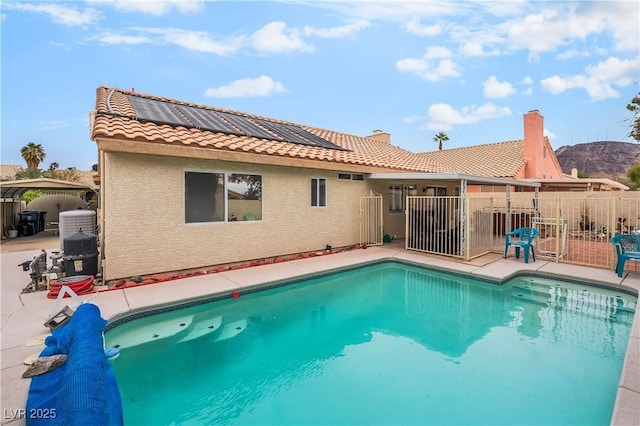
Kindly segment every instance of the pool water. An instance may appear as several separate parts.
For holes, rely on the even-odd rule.
[[[113,328],[106,335],[107,346],[120,345],[120,356],[113,361],[127,425],[208,424],[300,425],[409,424],[489,424],[602,425],[610,422],[637,299],[633,296],[593,287],[540,278],[516,278],[501,286],[394,262],[388,262],[328,275],[285,286],[133,320]]]

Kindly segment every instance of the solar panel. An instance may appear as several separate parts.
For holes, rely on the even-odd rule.
[[[240,130],[229,124],[220,118],[212,111],[196,107],[181,105],[176,105],[176,108],[181,112],[196,126],[202,129],[231,134],[237,134],[241,135],[244,134]]]
[[[252,119],[276,134],[281,136],[285,140],[294,143],[322,147],[326,148],[343,150],[343,148],[313,134],[297,126],[289,124],[280,123],[259,119]]]
[[[286,141],[296,143],[307,145],[313,145],[310,141],[299,138],[296,134],[288,131],[284,128],[278,123],[268,121],[260,119],[252,119],[256,122],[281,138]]]
[[[271,140],[280,141],[326,148],[343,150],[344,149],[295,125],[275,122],[257,118],[252,118],[233,113],[211,110],[188,105],[180,105],[169,102],[132,95],[128,95],[137,118],[143,120],[166,124],[183,126],[191,128],[196,128],[228,134],[242,135]]]
[[[139,119],[169,124],[180,125],[188,127],[194,127],[194,125],[178,112],[173,104],[167,102],[144,98],[128,95],[136,114]]]
[[[244,134],[248,136],[273,140],[280,140],[280,138],[264,130],[254,123],[248,118],[243,116],[232,114],[224,112],[216,111],[216,114],[220,116],[225,120],[231,123],[236,127]]]
[[[345,149],[316,135],[298,126],[287,124],[280,124],[284,127],[290,131],[299,135],[300,136],[313,142],[318,146],[326,148],[333,149],[343,150]]]

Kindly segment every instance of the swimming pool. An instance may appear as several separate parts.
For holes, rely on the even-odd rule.
[[[519,277],[502,286],[395,262],[385,262],[262,291],[123,322],[106,333],[107,346],[121,346],[120,356],[113,364],[122,399],[126,424],[609,424],[637,300],[634,296],[605,289],[535,277]]]

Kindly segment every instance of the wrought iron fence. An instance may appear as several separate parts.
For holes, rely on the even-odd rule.
[[[636,195],[624,197],[609,193],[603,195],[588,193],[540,193],[536,200],[535,193],[515,193],[511,196],[475,194],[467,198],[455,196],[408,196],[406,214],[406,248],[412,250],[469,259],[491,252],[504,252],[505,233],[520,227],[536,227],[541,233],[536,243],[536,256],[550,260],[614,270],[615,252],[609,240],[617,233],[640,232],[640,198]],[[640,271],[639,262],[630,262],[628,269]]]

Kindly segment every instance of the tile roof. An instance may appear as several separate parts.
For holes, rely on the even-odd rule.
[[[328,163],[376,167],[401,171],[424,172],[452,172],[427,156],[419,155],[384,142],[371,139],[240,112],[129,91],[120,89],[101,86],[97,90],[95,119],[91,131],[91,138],[99,142],[99,138],[110,138],[135,142],[169,145],[181,145],[213,150],[243,152],[265,155],[319,161],[318,168],[327,167]],[[128,95],[132,95],[182,105],[239,115],[278,123],[295,125],[344,149],[334,149],[255,137],[251,136],[241,136],[191,127],[164,124],[138,119]]]
[[[524,167],[526,163],[524,159],[524,140],[509,141],[437,151],[420,153],[419,155],[429,159],[440,164],[444,167],[448,168],[455,172],[476,175],[498,177],[514,177]]]
[[[13,180],[15,177],[16,173],[17,173],[23,170],[23,167],[19,165],[14,165],[0,164],[0,179],[5,180]]]

